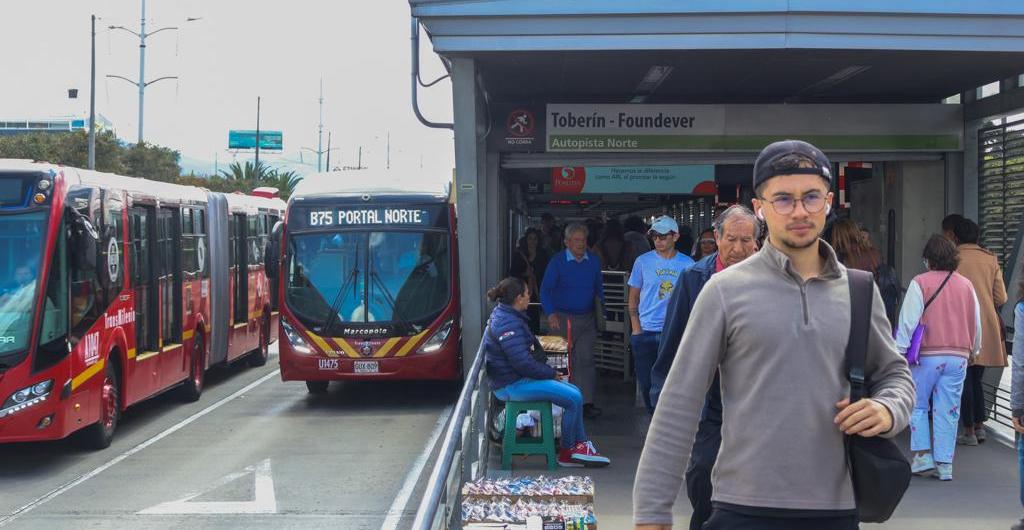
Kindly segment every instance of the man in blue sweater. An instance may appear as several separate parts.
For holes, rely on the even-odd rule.
[[[600,416],[600,410],[593,404],[596,384],[596,367],[594,359],[594,349],[597,333],[595,312],[603,309],[595,306],[595,300],[604,301],[603,283],[600,260],[587,250],[588,229],[584,224],[572,223],[565,228],[566,250],[553,256],[550,260],[542,281],[540,297],[543,311],[547,315],[549,329],[554,332],[565,336],[570,325],[572,334],[572,381],[580,390],[583,396],[585,417],[592,418]]]

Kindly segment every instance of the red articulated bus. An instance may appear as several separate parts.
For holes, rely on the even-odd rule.
[[[352,189],[341,184],[351,179],[351,174],[327,173],[307,177],[298,186],[289,201],[282,235],[280,269],[281,325],[279,348],[282,380],[305,381],[311,393],[324,393],[331,380],[460,380],[462,374],[455,210],[445,194],[384,189]],[[360,174],[360,182],[375,181]]]
[[[94,448],[109,446],[122,412],[129,406],[177,386],[183,398],[192,402],[200,397],[207,367],[251,354],[255,365],[266,361],[267,344],[271,336],[272,302],[261,256],[270,228],[283,211],[284,203],[278,199],[225,195],[196,188],[19,160],[0,160],[0,443],[60,439],[80,430],[82,441]]]

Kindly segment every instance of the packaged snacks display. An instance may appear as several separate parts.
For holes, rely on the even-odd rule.
[[[542,529],[572,530],[593,530],[597,527],[594,509],[594,485],[591,478],[577,476],[551,477],[539,476],[496,479],[482,479],[464,484],[463,489],[462,521],[468,529],[472,523],[518,524],[543,521]]]
[[[491,479],[484,478],[473,482],[468,482],[462,486],[462,494],[467,497],[474,496],[586,496],[592,499],[594,494],[594,483],[590,477],[582,476],[547,477],[542,475],[537,477],[522,477]]]

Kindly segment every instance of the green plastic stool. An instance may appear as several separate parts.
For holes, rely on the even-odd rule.
[[[551,403],[547,401],[507,401],[505,407],[505,425],[502,452],[502,469],[507,470],[511,469],[512,455],[545,455],[547,459],[548,470],[555,470],[557,466],[552,408]],[[541,438],[517,439],[516,420],[519,414],[531,410],[539,410],[541,417]]]

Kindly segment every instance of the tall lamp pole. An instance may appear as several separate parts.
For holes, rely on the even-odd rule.
[[[255,157],[254,180],[258,180],[260,175],[259,163],[260,143],[260,113],[261,97],[258,96],[257,101],[256,128]]]
[[[145,82],[145,64],[146,38],[165,30],[178,30],[178,26],[163,27],[147,33],[145,27],[146,22],[145,9],[146,0],[141,0],[141,10],[140,31],[136,32],[123,26],[108,26],[112,30],[116,29],[123,30],[140,38],[139,50],[140,64],[138,81],[134,81],[123,76],[115,75],[106,75],[109,77],[123,80],[137,87],[139,92],[138,144],[144,141],[144,106],[145,88],[154,83],[169,79],[177,79],[177,76],[166,76]],[[186,22],[196,21],[200,18],[186,18]]]
[[[96,51],[95,47],[96,33],[96,15],[91,15],[91,74],[90,97],[89,131],[88,136],[88,169],[95,170],[95,98],[96,76]]]

